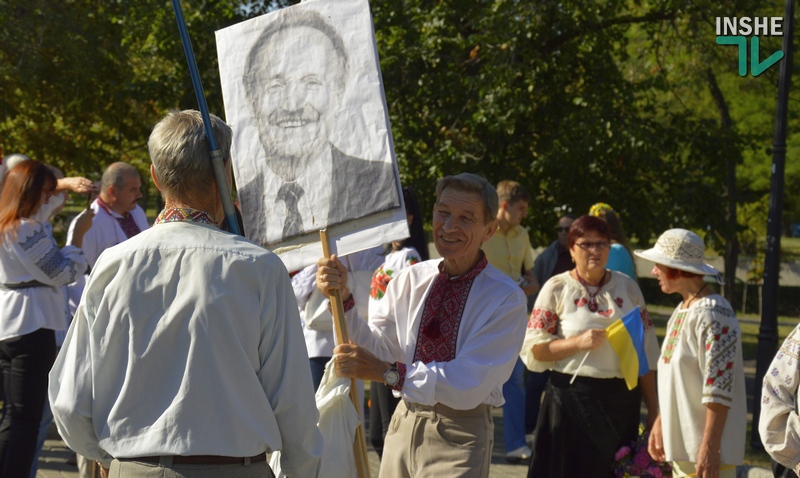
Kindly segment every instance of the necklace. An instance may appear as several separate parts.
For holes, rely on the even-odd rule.
[[[686,306],[684,307],[688,308],[694,300],[707,286],[705,283],[696,293],[692,295],[692,296],[689,300],[685,302],[686,304]]]
[[[584,287],[589,298],[588,305],[588,309],[592,312],[597,312],[599,308],[596,298],[600,292],[604,281],[606,276],[606,271],[604,271],[604,275],[599,283],[595,292],[593,293],[589,291],[589,286],[576,270],[575,273],[579,281]]]

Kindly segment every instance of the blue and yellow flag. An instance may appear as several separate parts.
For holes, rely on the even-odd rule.
[[[620,360],[620,365],[627,387],[631,390],[637,386],[639,377],[649,372],[649,368],[644,345],[644,328],[642,323],[640,310],[638,306],[606,328],[607,338]]]

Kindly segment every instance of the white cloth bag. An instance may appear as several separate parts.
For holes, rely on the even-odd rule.
[[[326,478],[353,478],[357,476],[353,447],[357,427],[359,423],[359,418],[355,408],[349,397],[351,379],[337,377],[333,369],[332,360],[326,366],[325,372],[320,386],[315,395],[317,405],[320,415],[318,426],[324,439],[323,455],[321,460],[320,475]],[[280,451],[271,454],[270,465],[277,478],[285,478],[280,466]]]

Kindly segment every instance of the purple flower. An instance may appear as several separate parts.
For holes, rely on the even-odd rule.
[[[628,446],[624,446],[618,450],[615,455],[615,461],[619,461],[620,460],[629,454],[631,450]]]
[[[655,466],[651,466],[645,471],[653,478],[663,478],[664,474],[663,476],[662,470],[659,467]]]
[[[635,465],[632,465],[630,469],[630,473],[634,476],[641,476],[643,469],[640,467],[634,464]]]
[[[639,467],[643,469],[648,467],[651,463],[651,459],[648,454],[646,450],[641,450],[634,458],[634,463]]]

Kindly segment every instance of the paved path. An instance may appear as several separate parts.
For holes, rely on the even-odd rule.
[[[58,437],[56,433],[51,433],[51,439],[46,441],[39,460],[39,469],[36,478],[78,478],[76,465],[67,463],[72,453]],[[515,465],[506,462],[502,435],[502,413],[500,408],[494,410],[494,419],[496,428],[495,439],[490,476],[492,478],[522,478],[527,477],[527,463]],[[372,478],[377,478],[380,464],[378,456],[368,443],[368,455]]]
[[[46,441],[39,462],[39,470],[36,478],[78,478],[77,466],[66,463],[72,454],[56,434],[51,434],[52,439]],[[490,478],[526,478],[528,469],[527,464],[510,464],[506,462],[503,444],[502,421],[501,409],[494,410],[495,434],[495,443],[490,471]],[[763,468],[741,466],[737,471],[737,478],[772,478],[772,472]],[[368,455],[372,478],[378,477],[379,461],[378,456],[369,446]]]

